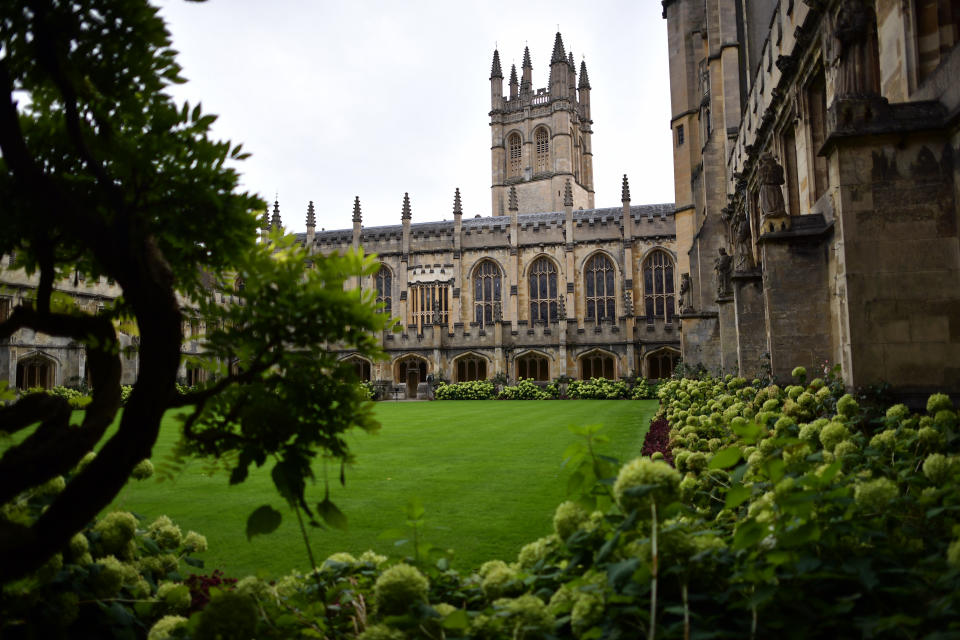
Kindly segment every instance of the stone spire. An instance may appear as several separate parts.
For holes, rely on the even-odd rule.
[[[360,222],[362,221],[360,201],[358,196],[356,195],[353,210],[352,222]]]
[[[491,75],[491,79],[496,78],[503,78],[500,59],[498,50],[495,49],[493,56]]]
[[[572,50],[568,52],[568,63],[571,68],[571,69],[575,70],[576,66],[573,51],[572,53]]]
[[[560,32],[556,32],[554,47],[551,60],[551,64],[558,62],[566,62],[566,57]]]
[[[309,200],[306,217],[306,227],[316,227],[316,221],[315,210],[313,202]]]
[[[571,183],[568,178],[565,183],[564,192],[564,207],[573,207],[573,196]]]
[[[270,224],[271,229],[282,229],[282,225],[278,201],[276,198],[273,207],[273,211]]]
[[[626,174],[624,174],[622,182],[622,202],[629,203],[631,199],[629,186],[628,179]]]
[[[580,68],[580,77],[578,87],[580,90],[585,89],[589,90],[591,89],[587,72],[587,68],[584,60],[582,60]]]
[[[462,208],[461,197],[460,192],[458,187],[455,190],[453,209],[453,215],[462,215]]]
[[[520,89],[521,93],[527,93],[532,91],[532,66],[529,47],[525,46],[522,64],[522,73]]]
[[[269,214],[270,208],[268,203],[266,208],[260,220],[260,230],[270,230],[270,221]]]
[[[509,82],[509,94],[511,99],[516,98],[518,94],[518,86],[519,86],[517,73],[515,64],[511,66],[511,70]]]
[[[402,212],[401,216],[402,220],[409,220],[412,218],[410,201],[408,193],[405,193],[403,201]]]
[[[508,206],[508,210],[513,211],[518,211],[518,201],[516,189],[515,185],[511,185],[509,193]]]

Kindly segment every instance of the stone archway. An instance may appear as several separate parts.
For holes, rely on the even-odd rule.
[[[422,357],[414,355],[408,355],[397,360],[394,367],[394,376],[395,384],[404,384],[406,389],[406,397],[411,398],[416,398],[419,384],[426,381],[427,371],[427,360]]]
[[[53,358],[38,352],[17,360],[16,383],[17,388],[24,390],[36,387],[48,389],[55,385],[57,363]]]

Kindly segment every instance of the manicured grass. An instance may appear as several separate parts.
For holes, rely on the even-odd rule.
[[[404,525],[403,507],[410,498],[419,497],[426,509],[424,539],[435,546],[454,549],[454,566],[466,568],[494,558],[512,560],[523,545],[550,532],[553,509],[563,498],[568,471],[561,467],[563,450],[576,439],[568,426],[601,423],[612,442],[601,451],[625,461],[639,455],[650,418],[656,410],[656,401],[457,401],[377,404],[376,414],[384,428],[375,436],[359,432],[349,438],[358,461],[347,470],[345,488],[337,482],[338,467],[330,468],[331,498],[349,517],[349,531],[307,529],[317,562],[339,550],[358,554],[367,549],[395,556],[413,553],[409,545],[398,547],[378,535]],[[193,460],[174,482],[130,481],[112,507],[130,510],[149,520],[166,513],[185,530],[193,529],[207,536],[210,548],[203,556],[206,573],[217,567],[234,576],[259,573],[272,577],[309,566],[295,515],[276,494],[267,469],[255,470],[243,484],[230,488],[227,473],[204,474],[205,463]],[[245,531],[246,516],[262,504],[271,504],[283,513],[283,523],[275,533],[246,540]],[[179,423],[173,414],[166,416],[153,459],[157,464],[177,440]],[[308,500],[313,505],[323,498],[323,464],[317,463],[318,485],[308,487]]]

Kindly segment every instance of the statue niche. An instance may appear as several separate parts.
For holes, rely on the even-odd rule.
[[[732,221],[733,231],[734,259],[734,269],[738,272],[749,271],[755,268],[755,264],[753,252],[751,232],[749,219],[745,210],[740,209]]]
[[[690,274],[684,272],[681,276],[680,291],[679,290],[681,301],[681,313],[685,314],[693,312]]]
[[[879,96],[880,88],[876,17],[874,9],[865,0],[846,0],[841,6],[836,18],[836,26],[833,34],[839,46],[839,67],[836,78],[836,94],[838,98],[873,98]]]
[[[727,252],[725,248],[721,247],[718,251],[718,257],[716,258],[714,268],[717,274],[717,294],[718,298],[723,298],[732,295],[732,284],[731,280],[732,274],[732,258]]]
[[[782,167],[770,152],[764,152],[759,159],[758,175],[759,187],[759,201],[761,216],[761,227],[763,232],[785,231],[791,228],[790,216],[786,209],[781,186],[785,184],[784,171]]]

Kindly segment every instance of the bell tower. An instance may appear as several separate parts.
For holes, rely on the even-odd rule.
[[[505,215],[510,189],[515,188],[519,213],[554,212],[563,211],[565,183],[569,180],[572,186],[574,209],[594,209],[594,189],[592,165],[592,121],[590,115],[590,87],[585,61],[581,63],[578,83],[573,53],[565,52],[561,35],[558,31],[552,53],[547,88],[533,89],[531,58],[529,48],[524,49],[521,79],[519,83],[515,66],[511,68],[508,96],[503,95],[503,74],[498,50],[494,50],[491,74],[491,103],[490,120],[492,139],[492,215]]]

